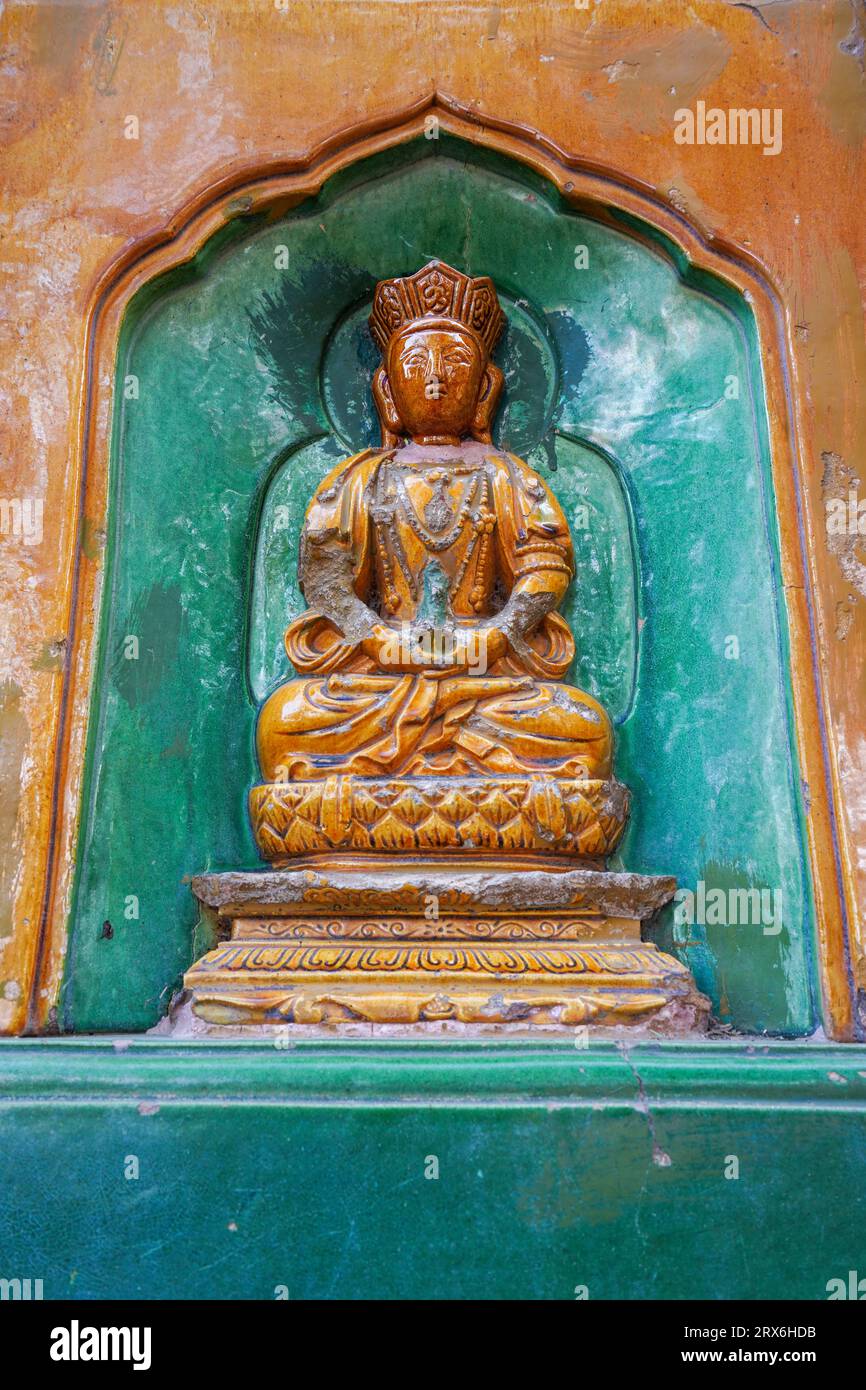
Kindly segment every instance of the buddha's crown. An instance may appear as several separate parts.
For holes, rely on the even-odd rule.
[[[391,337],[405,326],[428,319],[449,320],[476,337],[489,356],[506,322],[493,283],[488,277],[470,278],[441,261],[433,260],[413,275],[380,281],[376,287],[370,321],[371,331],[384,356]]]

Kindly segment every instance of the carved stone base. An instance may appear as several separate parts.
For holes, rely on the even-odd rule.
[[[387,868],[295,869],[262,873],[209,875],[193,880],[193,890],[218,935],[231,934],[188,971],[185,980],[196,1016],[214,1025],[337,1024],[356,1021],[390,1026],[450,1020],[459,1024],[620,1026],[652,1023],[658,1032],[687,1032],[704,1027],[709,1006],[684,965],[640,939],[640,923],[672,897],[675,880],[567,867],[526,867],[518,874],[501,864],[438,865],[428,860]]]

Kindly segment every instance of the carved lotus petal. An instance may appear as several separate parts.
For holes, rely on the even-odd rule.
[[[457,825],[473,814],[475,810],[476,803],[465,795],[461,790],[455,790],[452,794],[441,802],[439,808],[439,814],[445,819]]]
[[[497,790],[487,795],[483,802],[482,807],[483,814],[496,826],[503,826],[513,819],[520,810],[519,803]]]
[[[582,796],[576,796],[568,802],[566,809],[568,829],[573,833],[578,833],[586,827],[597,823],[596,813],[588,800]]]
[[[279,858],[286,852],[283,837],[281,831],[272,827],[268,822],[258,824],[257,831],[257,839],[260,849],[266,858]]]
[[[481,805],[490,793],[489,786],[482,783],[478,786],[473,786],[470,784],[464,784],[461,789],[462,794],[475,806]]]
[[[317,824],[321,818],[323,797],[321,788],[316,787],[305,795],[295,808],[296,816],[312,824]]]
[[[417,832],[419,845],[431,848],[443,848],[454,847],[460,843],[457,832],[454,826],[434,812],[419,826]]]
[[[411,828],[389,812],[378,821],[374,828],[374,842],[376,848],[399,850],[415,848],[416,842],[415,836]]]
[[[281,854],[295,855],[307,852],[314,852],[321,847],[321,833],[317,825],[296,817],[282,837],[283,846]]]
[[[381,816],[382,808],[378,800],[364,790],[356,787],[353,806],[355,818],[363,824],[372,824]]]
[[[482,814],[478,813],[467,818],[460,826],[460,839],[463,844],[469,844],[477,848],[494,848],[499,846],[499,836],[495,827]]]
[[[595,823],[582,832],[577,838],[578,853],[593,856],[603,855],[605,851],[605,837],[600,827]]]
[[[400,783],[380,783],[370,788],[370,796],[376,806],[380,808],[390,808],[399,799],[403,789]]]
[[[407,824],[413,827],[421,823],[429,814],[429,807],[426,803],[426,798],[410,790],[404,790],[392,807],[392,813],[397,816]]]
[[[423,792],[424,800],[431,806],[437,806],[441,805],[443,801],[447,801],[454,793],[454,788],[446,784],[445,785],[431,781],[423,783]]]
[[[289,810],[293,810],[301,805],[309,796],[309,788],[302,785],[281,784],[268,793],[268,805],[279,805]]]
[[[515,817],[500,828],[499,837],[503,848],[512,850],[537,848],[537,839],[532,827],[525,817],[521,815]]]

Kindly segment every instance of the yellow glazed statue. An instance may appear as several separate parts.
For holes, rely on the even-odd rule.
[[[362,776],[419,774],[481,776],[543,771],[568,777],[605,777],[610,773],[611,729],[605,712],[590,696],[559,683],[574,658],[574,640],[556,609],[575,571],[567,520],[549,489],[523,461],[491,447],[490,429],[503,380],[489,356],[504,323],[491,281],[469,279],[436,261],[408,279],[383,282],[377,290],[371,324],[384,358],[372,388],[383,426],[384,448],[346,459],[325,479],[310,505],[302,540],[299,578],[310,608],[286,633],[287,651],[302,678],[277,689],[262,710],[257,733],[261,768],[268,781],[323,778],[339,771]]]
[[[563,682],[575,654],[574,638],[557,608],[576,572],[568,524],[552,491],[523,460],[492,446],[491,429],[503,378],[490,357],[505,322],[493,284],[434,261],[412,276],[378,283],[370,323],[383,358],[371,384],[383,431],[382,445],[339,463],[317,490],[308,508],[299,553],[299,578],[308,609],[286,630],[286,650],[298,675],[277,688],[259,712],[256,743],[264,781],[249,792],[256,843],[272,871],[204,875],[192,887],[217,935],[231,934],[187,973],[194,1011],[210,1024],[345,1024],[508,1027],[643,1023],[670,1033],[701,1025],[707,1007],[684,966],[641,940],[640,923],[673,896],[676,881],[604,870],[627,822],[628,791],[612,777],[612,730],[607,714],[591,696]]]
[[[557,608],[575,572],[568,524],[552,492],[525,462],[491,445],[491,427],[503,380],[490,355],[505,322],[491,280],[469,278],[435,261],[413,276],[378,284],[370,326],[384,358],[372,386],[383,429],[383,447],[344,460],[322,483],[310,504],[301,542],[299,574],[308,609],[286,632],[287,652],[300,677],[275,691],[260,712],[257,741],[261,769],[268,784],[359,778],[547,776],[567,802],[569,781],[584,780],[591,800],[611,772],[612,738],[609,718],[593,697],[561,682],[574,657],[574,639]],[[582,846],[563,829],[561,849],[608,853],[624,820],[626,798],[607,787],[590,831],[584,818]],[[503,838],[444,837],[453,848],[556,849],[519,812]],[[356,826],[353,848],[424,848],[416,834],[399,835],[391,816],[385,829]],[[267,829],[275,798],[260,790],[252,802],[259,843],[268,857],[281,858],[284,846]],[[431,810],[434,836],[442,813]]]

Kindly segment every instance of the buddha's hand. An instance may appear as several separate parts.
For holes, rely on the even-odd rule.
[[[362,650],[380,671],[431,675],[441,677],[462,674],[484,674],[491,662],[497,660],[507,648],[507,638],[496,628],[483,628],[478,625],[433,627],[404,624],[397,628],[377,622],[362,643]]]
[[[360,645],[366,656],[384,673],[419,673],[435,666],[434,646],[430,639],[430,634],[424,629],[412,627],[407,622],[395,627],[378,621],[370,629]]]
[[[414,656],[414,670],[421,666],[428,673],[441,676],[454,675],[484,675],[508,650],[508,639],[504,632],[493,624],[468,623],[420,631],[417,635]]]
[[[483,623],[466,630],[469,635],[467,646],[472,659],[467,663],[472,674],[485,675],[495,663],[505,656],[509,648],[509,641],[505,632],[496,623]]]
[[[387,673],[403,671],[401,659],[403,645],[400,630],[391,627],[385,623],[376,622],[370,628],[360,644],[364,653],[379,670]]]

